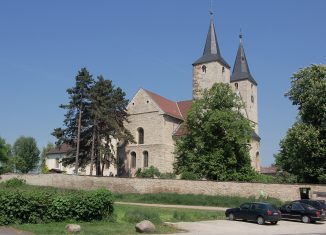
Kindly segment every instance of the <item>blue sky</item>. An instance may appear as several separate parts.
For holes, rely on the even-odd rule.
[[[21,135],[35,137],[40,148],[55,140],[50,134],[54,128],[62,126],[64,112],[57,107],[67,101],[66,89],[74,85],[74,78],[80,68],[85,67],[95,76],[102,75],[124,90],[129,100],[141,86],[173,100],[185,100],[191,98],[192,64],[202,54],[209,23],[209,0],[147,0],[101,1],[69,0],[43,1],[1,0],[0,8],[0,136],[12,144]],[[240,26],[244,36],[244,45],[251,72],[258,84],[258,94],[262,165],[269,165],[274,161],[273,154],[277,153],[280,140],[296,119],[297,110],[283,94],[290,88],[290,76],[299,69],[314,63],[326,63],[326,41],[325,18],[326,0],[278,0],[270,1],[252,0],[248,1],[224,0],[213,0],[213,10],[215,14],[215,24],[221,52],[226,61],[233,67],[235,56],[239,41],[238,37]]]

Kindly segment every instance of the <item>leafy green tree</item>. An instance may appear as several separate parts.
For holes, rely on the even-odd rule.
[[[285,137],[280,141],[280,151],[276,156],[276,163],[279,168],[296,176],[300,182],[307,182],[314,183],[323,182],[326,177],[326,164],[322,164],[326,162],[326,66],[316,65],[311,66],[300,70],[291,77],[291,90],[285,95],[292,101],[293,105],[297,105],[299,111],[298,120],[288,131]]]
[[[177,173],[192,172],[201,177],[213,180],[239,180],[239,181],[252,179],[255,173],[251,166],[249,151],[249,144],[253,130],[249,121],[240,112],[243,107],[243,104],[238,96],[232,90],[228,84],[215,84],[211,89],[204,92],[202,98],[195,101],[187,117],[186,123],[188,131],[187,135],[176,141],[176,161],[174,166]]]
[[[25,137],[23,136],[18,138],[15,142],[13,146],[13,153],[16,160],[16,169],[23,173],[27,173],[32,170],[38,165],[40,152],[37,146],[35,139],[32,137]]]
[[[116,140],[133,141],[133,137],[129,131],[124,126],[124,122],[127,122],[128,113],[126,109],[128,101],[125,97],[125,93],[118,87],[114,87],[111,80],[105,80],[103,76],[99,76],[90,91],[90,114],[92,122],[92,142],[91,157],[90,174],[92,174],[94,159],[96,159],[96,175],[102,175],[103,173],[104,165],[109,165],[115,162],[112,140]]]
[[[55,143],[59,145],[64,143],[69,145],[71,148],[67,154],[68,156],[62,160],[64,166],[74,165],[77,170],[79,167],[84,168],[89,162],[90,150],[91,148],[89,143],[91,138],[91,121],[89,111],[90,102],[89,98],[90,90],[94,82],[92,75],[88,72],[86,68],[82,68],[75,78],[75,86],[66,90],[69,96],[69,103],[60,105],[60,108],[66,110],[63,128],[56,128],[52,134],[59,140]]]
[[[127,113],[126,109],[128,102],[125,98],[125,93],[118,87],[113,86],[112,81],[106,80],[100,75],[95,81],[86,69],[82,68],[76,77],[76,83],[75,87],[68,89],[69,99],[69,104],[59,106],[67,111],[64,121],[64,128],[56,128],[52,134],[58,138],[57,144],[65,143],[72,147],[70,152],[68,152],[68,157],[62,160],[64,165],[69,165],[76,164],[77,148],[79,144],[78,166],[85,168],[87,164],[91,165],[90,170],[92,176],[94,161],[96,164],[96,175],[102,175],[103,171],[104,165],[109,165],[114,162],[114,157],[115,153],[113,151],[112,140],[122,140],[127,142],[134,140],[129,131],[125,129],[124,124],[127,120]],[[77,125],[81,123],[80,128]],[[78,135],[79,129],[81,134]]]
[[[0,174],[4,172],[10,171],[9,163],[10,163],[11,150],[11,146],[4,141],[6,140],[0,137]]]
[[[53,143],[49,143],[44,147],[43,148],[41,154],[40,160],[41,162],[41,172],[43,173],[47,173],[48,171],[48,169],[46,165],[46,160],[47,154],[51,149],[55,148],[55,145]]]

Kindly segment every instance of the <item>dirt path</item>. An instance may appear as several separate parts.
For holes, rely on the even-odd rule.
[[[192,209],[201,210],[218,211],[224,211],[228,208],[220,207],[202,206],[198,206],[180,205],[175,205],[157,204],[140,203],[122,202],[115,202],[116,204],[129,205],[145,206],[152,207],[170,208],[185,209]]]
[[[10,227],[0,227],[0,235],[31,235],[33,234],[25,231],[20,231]]]

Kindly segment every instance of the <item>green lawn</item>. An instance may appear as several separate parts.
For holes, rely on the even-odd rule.
[[[168,226],[164,226],[163,222],[193,221],[224,219],[224,212],[218,212],[186,209],[154,208],[125,205],[117,205],[116,203],[114,215],[112,221],[75,222],[66,222],[42,224],[33,224],[13,225],[17,229],[32,232],[37,235],[54,235],[65,234],[65,227],[67,223],[77,223],[81,225],[82,231],[80,234],[95,235],[122,234],[120,235],[129,234],[137,234],[135,231],[135,224],[141,220],[145,219],[149,219],[155,224],[157,229],[155,232],[156,234],[163,233],[172,233],[176,232],[176,229]]]
[[[182,205],[191,205],[206,206],[229,207],[237,207],[241,204],[250,201],[262,201],[271,203],[277,206],[283,205],[282,201],[275,198],[260,199],[256,199],[253,197],[226,196],[218,195],[213,196],[207,195],[202,195],[186,194],[184,195],[172,193],[161,193],[159,194],[114,194],[116,201],[128,202],[147,203],[169,204]]]

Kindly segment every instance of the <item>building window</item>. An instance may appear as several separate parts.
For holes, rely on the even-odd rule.
[[[55,168],[59,169],[59,165],[60,167],[59,163],[59,159],[56,159],[56,163],[55,161],[56,165]]]
[[[235,88],[238,89],[238,83],[235,83]]]
[[[144,144],[144,129],[140,127],[137,129],[138,133],[138,144]]]
[[[136,168],[136,153],[135,152],[131,152],[131,168]]]
[[[222,69],[222,73],[226,72],[225,71],[225,67],[223,65]]]
[[[203,65],[202,68],[202,72],[205,73],[206,73],[206,69],[207,69],[206,65]]]
[[[254,103],[254,96],[252,94],[251,98],[251,102]]]
[[[143,152],[144,163],[144,167],[148,167],[148,152],[146,151]]]

